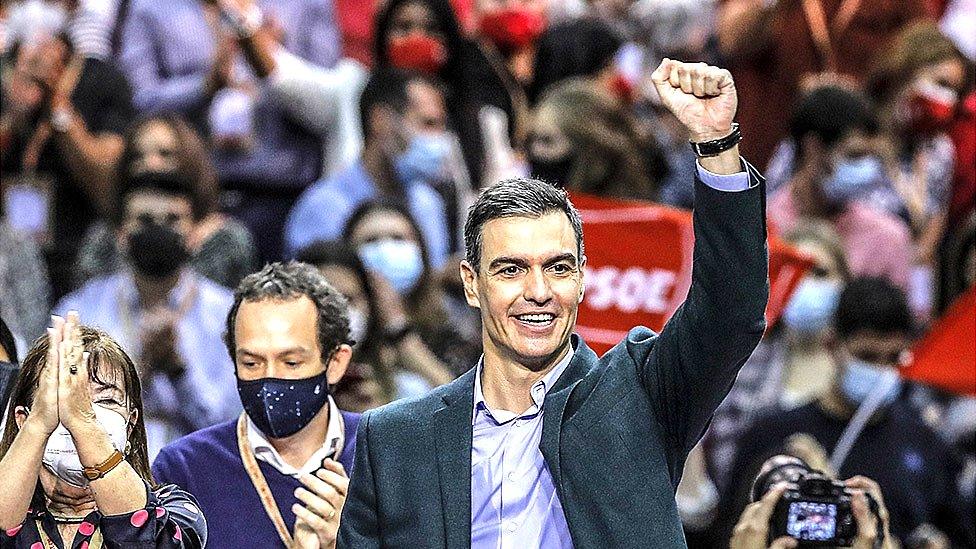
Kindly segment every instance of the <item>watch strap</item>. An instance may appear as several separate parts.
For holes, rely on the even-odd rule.
[[[90,481],[93,481],[103,477],[122,462],[124,459],[122,452],[116,449],[104,462],[92,467],[84,467],[83,472],[84,476]]]
[[[715,156],[737,145],[742,140],[742,135],[738,123],[733,122],[731,126],[731,133],[724,137],[710,141],[698,142],[688,141],[694,151],[697,157],[706,157]]]

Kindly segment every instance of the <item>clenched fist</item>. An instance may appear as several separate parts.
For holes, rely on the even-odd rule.
[[[684,63],[665,58],[651,76],[662,102],[689,131],[691,140],[695,142],[709,141],[727,136],[731,131],[731,127],[737,108],[737,94],[731,74],[727,70],[701,63]]]

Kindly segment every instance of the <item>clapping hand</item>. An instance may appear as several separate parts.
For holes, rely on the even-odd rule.
[[[717,139],[728,135],[737,109],[737,94],[731,74],[727,70],[701,63],[684,63],[665,58],[651,76],[653,82],[662,102],[689,131],[692,141],[699,142]]]
[[[92,404],[89,376],[89,353],[85,352],[80,327],[78,313],[71,311],[64,322],[55,324],[56,328],[60,325],[60,332],[55,331],[55,336],[58,340],[57,373],[57,390],[58,414],[61,422],[73,435],[81,428],[87,428],[97,423]]]
[[[334,547],[337,537],[341,512],[347,495],[349,480],[341,463],[327,458],[322,467],[312,475],[306,475],[301,478],[304,488],[297,489],[295,495],[301,502],[293,505],[292,509],[296,516],[293,549],[325,549]]]

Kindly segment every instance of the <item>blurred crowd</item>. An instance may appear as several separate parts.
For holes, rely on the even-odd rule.
[[[234,371],[222,341],[234,285],[267,261],[295,258],[315,266],[349,301],[354,361],[333,394],[340,409],[358,412],[429,391],[473,367],[481,354],[480,316],[466,305],[458,274],[464,216],[480,187],[507,177],[530,175],[591,195],[692,208],[695,158],[681,124],[660,105],[649,75],[663,58],[712,63],[731,70],[738,92],[743,155],[767,175],[769,229],[810,257],[814,263],[746,366],[687,465],[677,498],[689,545],[714,548],[727,544],[760,466],[768,457],[786,452],[840,479],[862,474],[877,481],[890,514],[891,534],[907,547],[974,547],[976,472],[976,401],[900,379],[896,371],[935,319],[976,280],[976,1],[964,0],[7,0],[0,1],[0,182],[0,314],[10,333],[11,357],[43,333],[50,315],[77,309],[87,323],[103,328],[138,360],[150,456],[179,436],[240,414]],[[879,383],[888,388],[867,418],[852,416]]]

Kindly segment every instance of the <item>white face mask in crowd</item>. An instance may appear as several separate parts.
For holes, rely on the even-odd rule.
[[[58,427],[50,436],[44,451],[42,462],[47,469],[62,480],[74,486],[81,487],[85,486],[89,483],[83,472],[84,468],[80,462],[75,444],[70,433],[64,425],[59,423]],[[128,419],[119,412],[97,404],[92,404],[96,419],[106,432],[115,448],[120,451],[125,452],[128,434]]]
[[[421,249],[416,242],[391,238],[385,238],[360,245],[359,254],[366,267],[379,273],[386,278],[401,296],[406,296],[415,289],[423,273],[424,267]]]

